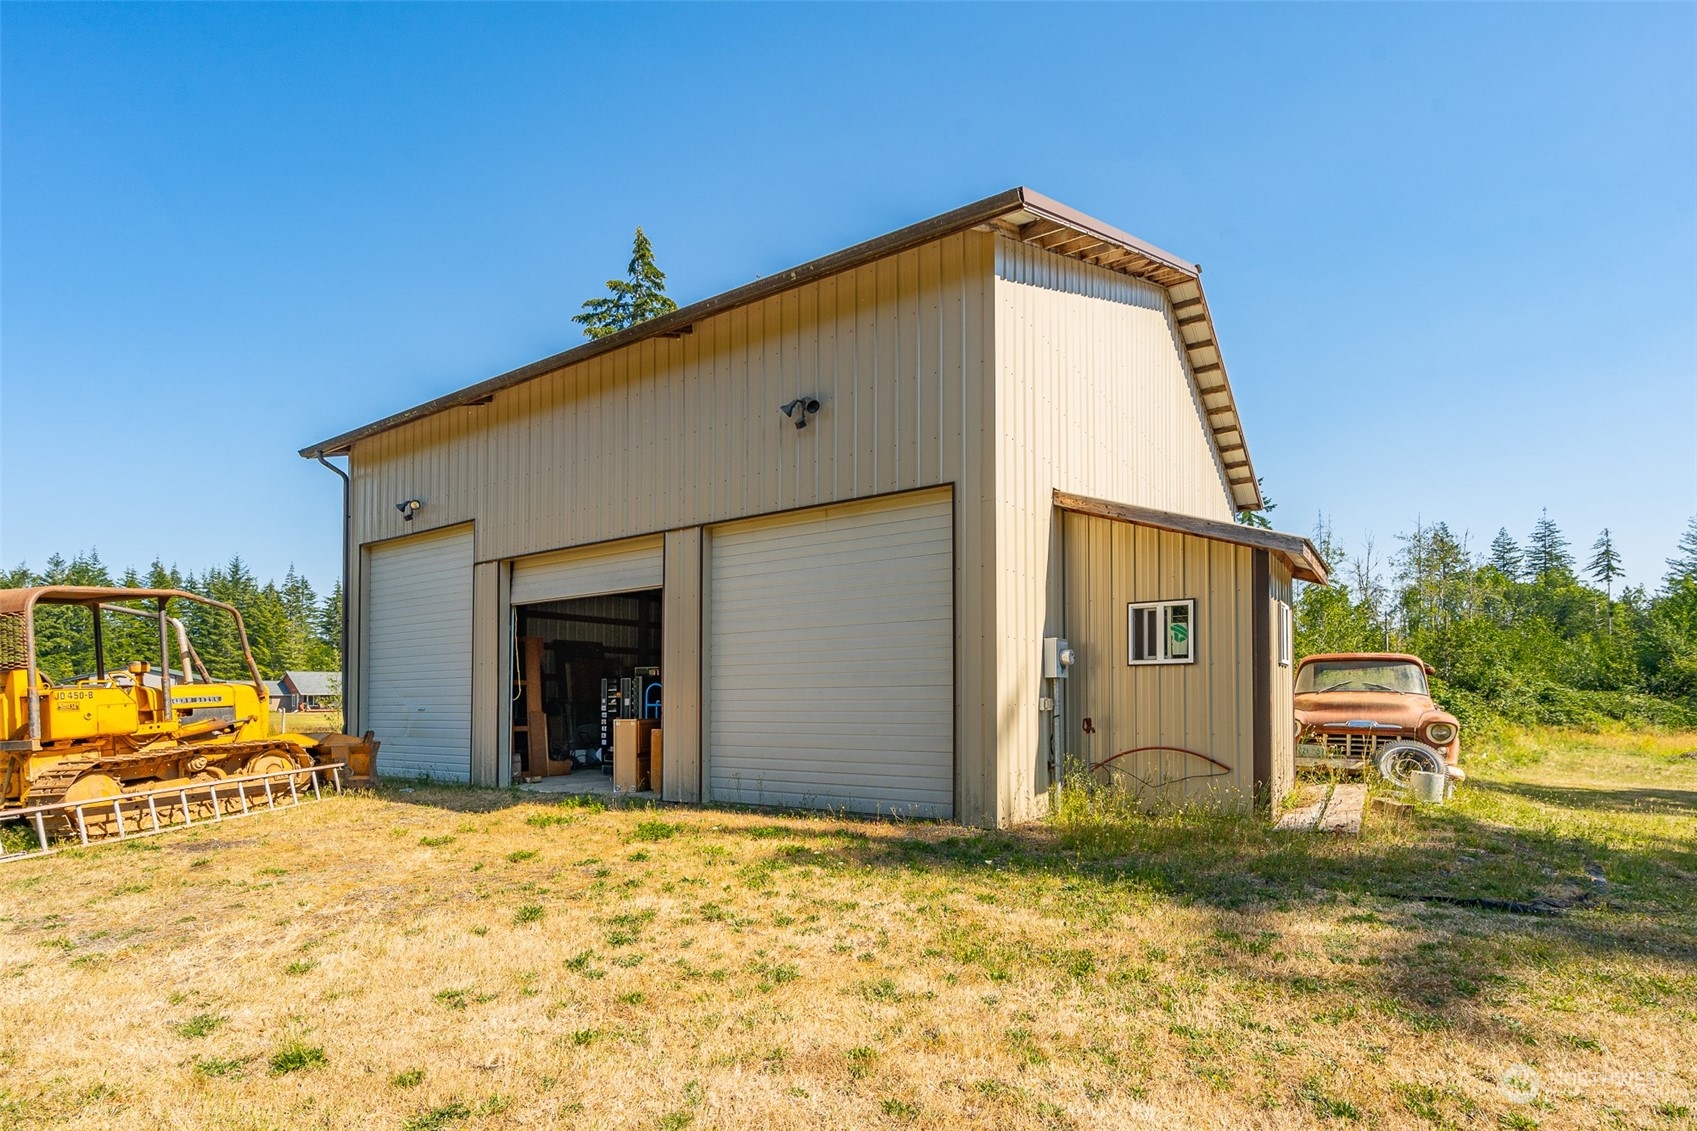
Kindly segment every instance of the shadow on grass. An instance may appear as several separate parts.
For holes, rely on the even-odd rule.
[[[772,824],[732,830],[741,836],[841,837],[841,828],[818,826],[821,817],[880,829],[864,839],[861,862],[869,866],[948,868],[974,874],[998,871],[1079,876],[1138,888],[1150,894],[1237,912],[1258,906],[1345,899],[1484,901],[1525,904],[1591,904],[1668,923],[1697,919],[1697,891],[1688,878],[1697,868],[1697,841],[1637,831],[1629,838],[1610,837],[1608,828],[1585,825],[1585,833],[1565,833],[1549,822],[1518,825],[1473,816],[1454,806],[1426,810],[1411,824],[1386,824],[1370,816],[1362,837],[1275,832],[1261,818],[1204,810],[1146,814],[1095,811],[1064,801],[1050,822],[991,832],[936,822],[742,806],[682,806],[601,795],[559,795],[390,779],[376,791],[384,801],[462,812],[491,812],[518,806],[566,809],[656,811],[705,817],[717,812],[768,816]],[[1471,782],[1465,789],[1570,809],[1633,813],[1697,813],[1697,800],[1682,791],[1566,789],[1519,783]],[[1644,798],[1670,809],[1645,808]]]
[[[1571,787],[1544,786],[1515,782],[1476,781],[1469,787],[1490,792],[1515,796],[1528,800],[1564,808],[1623,812],[1681,814],[1697,815],[1697,791],[1676,789]]]
[[[1612,836],[1607,822],[1524,822],[1470,814],[1461,805],[1426,810],[1407,825],[1370,820],[1362,837],[1276,833],[1261,819],[1198,810],[1153,816],[1081,811],[1065,803],[1049,823],[989,832],[933,822],[871,821],[852,814],[683,806],[448,786],[384,784],[384,800],[466,812],[489,812],[512,807],[659,810],[688,829],[771,845],[750,868],[779,871],[809,864],[967,883],[1016,903],[1025,891],[1034,906],[1059,897],[1082,919],[1110,925],[1118,912],[1159,914],[1160,904],[1184,905],[1212,917],[1211,953],[1204,963],[1214,976],[1239,978],[1281,995],[1354,995],[1366,1010],[1426,1030],[1483,1019],[1493,986],[1519,980],[1519,972],[1559,958],[1589,961],[1654,957],[1690,967],[1683,983],[1697,989],[1697,894],[1688,878],[1697,871],[1697,845],[1673,835]],[[1290,911],[1314,911],[1360,935],[1331,957],[1333,971],[1320,988],[1270,970],[1262,956]],[[1086,951],[1066,950],[1050,963],[1043,948],[962,936],[961,951],[1000,976],[1023,965],[1064,967]],[[1466,786],[1499,797],[1584,811],[1592,791],[1478,782]],[[1533,915],[1454,904],[1475,901],[1542,906],[1556,913]],[[758,815],[761,823],[710,829],[716,815]],[[1666,996],[1652,983],[1618,992]],[[1603,807],[1608,812],[1643,812],[1624,802]],[[804,847],[831,841],[831,854]]]

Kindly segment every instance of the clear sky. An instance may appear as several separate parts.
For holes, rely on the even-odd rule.
[[[0,5],[0,560],[9,565],[92,547],[117,566],[160,558],[195,570],[241,552],[263,578],[295,563],[326,589],[338,572],[339,481],[294,453],[301,446],[575,344],[571,313],[624,265],[634,225],[647,228],[678,301],[688,302],[1021,183],[1201,264],[1255,461],[1283,528],[1306,533],[1323,512],[1349,545],[1442,518],[1483,546],[1501,524],[1522,537],[1545,506],[1581,551],[1611,526],[1633,582],[1657,582],[1697,494],[1697,5],[1020,6]]]

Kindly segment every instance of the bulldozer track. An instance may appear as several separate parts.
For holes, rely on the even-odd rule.
[[[109,773],[124,785],[125,792],[131,791],[131,783],[123,783],[124,768],[180,757],[192,751],[192,756],[205,756],[211,761],[223,761],[233,757],[250,758],[257,754],[274,751],[288,753],[302,769],[312,765],[312,757],[299,744],[271,739],[219,744],[192,743],[152,748],[116,755],[93,751],[75,759],[61,762],[34,779],[30,786],[29,801],[30,806],[54,804],[62,801],[76,780],[89,771]]]

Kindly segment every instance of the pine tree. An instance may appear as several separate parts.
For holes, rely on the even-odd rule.
[[[317,638],[328,657],[327,669],[341,666],[343,589],[339,579],[318,615]]]
[[[583,313],[573,316],[572,320],[582,325],[586,338],[595,339],[607,336],[677,309],[676,303],[665,295],[665,275],[655,263],[652,245],[639,226],[635,233],[632,255],[625,280],[607,280],[608,295],[583,302]]]
[[[1676,556],[1666,560],[1669,570],[1666,579],[1669,588],[1673,589],[1682,578],[1697,581],[1697,516],[1692,516],[1676,547]]]
[[[308,580],[298,574],[292,562],[287,571],[280,592],[284,621],[281,661],[285,670],[316,670],[311,666],[315,659],[317,627],[318,603],[315,591]]]
[[[1510,535],[1505,528],[1501,528],[1491,544],[1487,563],[1510,580],[1516,581],[1520,580],[1524,566],[1524,555],[1520,547]]]
[[[1612,637],[1612,616],[1613,606],[1612,587],[1613,581],[1625,575],[1618,554],[1612,544],[1611,531],[1605,527],[1592,547],[1593,555],[1586,567],[1587,573],[1592,579],[1605,585],[1607,617],[1606,622],[1608,634]]]
[[[1270,529],[1272,525],[1268,514],[1278,506],[1263,490],[1261,491],[1263,506],[1257,510],[1249,511],[1238,511],[1234,513],[1234,519],[1238,524],[1265,529]],[[1264,480],[1257,478],[1257,489],[1263,488]]]
[[[1529,538],[1525,558],[1526,571],[1534,580],[1543,581],[1571,577],[1575,561],[1569,550],[1569,543],[1553,520],[1549,519],[1546,508]]]

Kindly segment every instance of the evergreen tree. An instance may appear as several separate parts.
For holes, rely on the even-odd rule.
[[[1556,581],[1571,578],[1575,561],[1569,550],[1569,543],[1553,520],[1548,517],[1546,508],[1529,538],[1525,556],[1525,568],[1530,577],[1539,582]]]
[[[1487,564],[1494,568],[1506,578],[1512,581],[1520,581],[1524,564],[1524,555],[1518,544],[1509,534],[1505,528],[1501,528],[1491,544]]]
[[[69,606],[38,606],[34,617],[38,666],[49,678],[60,681],[93,674],[94,660],[91,616],[85,609]],[[97,551],[92,549],[85,554],[79,553],[69,560],[58,554],[49,558],[44,572],[30,579],[32,585],[69,585],[110,586],[113,582]]]
[[[312,665],[316,659],[318,602],[316,595],[309,581],[297,573],[291,562],[279,591],[282,606],[284,629],[280,659],[285,670],[317,670]]]
[[[1260,509],[1252,511],[1235,511],[1234,519],[1238,524],[1265,529],[1271,529],[1272,525],[1268,516],[1278,505],[1262,489],[1261,493],[1263,505]],[[1257,478],[1257,489],[1263,488],[1264,480]]]
[[[326,658],[325,670],[339,669],[341,664],[342,640],[343,592],[340,579],[335,584],[330,595],[325,601],[317,619],[317,641]]]
[[[1666,560],[1669,570],[1666,580],[1670,589],[1675,587],[1682,578],[1697,581],[1697,516],[1692,516],[1676,547],[1676,556]]]
[[[1624,575],[1618,554],[1612,544],[1611,531],[1605,527],[1592,547],[1593,555],[1585,569],[1591,578],[1605,586],[1607,633],[1613,637],[1613,606],[1612,583]]]
[[[626,279],[607,281],[608,295],[584,301],[582,312],[571,319],[582,325],[586,338],[595,339],[607,336],[677,309],[676,303],[665,295],[665,275],[655,263],[652,246],[642,229],[637,227]]]

